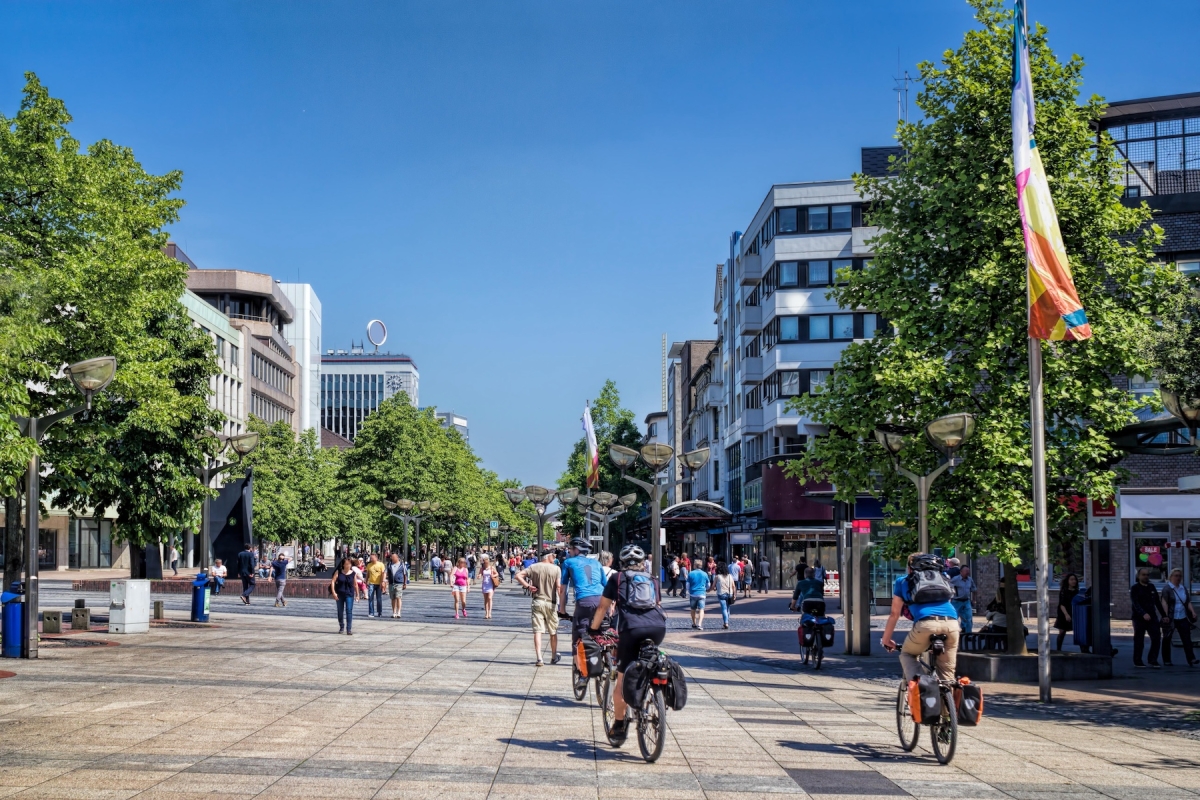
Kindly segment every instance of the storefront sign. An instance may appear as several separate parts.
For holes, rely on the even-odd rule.
[[[753,544],[753,534],[746,532],[736,532],[730,534],[730,544]]]
[[[1121,538],[1121,520],[1120,497],[1119,489],[1117,494],[1112,500],[1107,502],[1096,499],[1089,498],[1087,503],[1088,525],[1088,540],[1117,540]]]

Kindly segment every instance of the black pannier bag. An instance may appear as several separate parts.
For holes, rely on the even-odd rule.
[[[664,701],[671,710],[680,711],[685,707],[687,700],[687,690],[686,679],[680,665],[672,659],[668,659],[668,665],[669,671],[667,684],[664,688]]]

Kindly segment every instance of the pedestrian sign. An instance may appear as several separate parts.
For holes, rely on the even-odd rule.
[[[1088,540],[1119,540],[1121,536],[1120,490],[1109,502],[1088,497],[1087,506]]]
[[[489,522],[489,527],[493,530],[498,529],[500,524],[498,520],[493,520]]]

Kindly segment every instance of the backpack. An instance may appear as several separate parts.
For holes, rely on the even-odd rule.
[[[915,560],[913,564],[913,572],[908,575],[908,602],[920,604],[936,603],[948,601],[954,596],[954,590],[943,570],[944,562],[936,556],[924,555]]]
[[[646,611],[655,608],[657,604],[657,597],[653,580],[646,572],[626,570],[618,574],[618,604],[620,609],[626,609],[634,611]]]

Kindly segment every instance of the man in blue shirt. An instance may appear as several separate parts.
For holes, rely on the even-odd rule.
[[[566,616],[567,586],[573,586],[575,591],[575,603],[572,619],[572,655],[582,633],[589,625],[599,605],[601,596],[605,587],[604,572],[598,560],[587,557],[590,550],[590,542],[578,536],[570,542],[570,556],[563,561],[558,592],[559,596],[558,612],[560,616]]]
[[[921,674],[917,658],[928,650],[931,636],[946,634],[945,651],[936,664],[937,673],[942,680],[953,681],[955,677],[957,651],[960,627],[957,613],[949,598],[935,603],[913,603],[909,601],[909,576],[914,572],[914,563],[923,554],[915,553],[909,556],[907,574],[896,579],[894,583],[892,607],[882,637],[881,645],[888,651],[895,651],[896,645],[892,638],[897,623],[905,607],[909,609],[913,622],[912,628],[905,639],[899,657],[906,679],[911,680]]]
[[[694,629],[703,629],[703,622],[706,594],[709,588],[710,578],[707,572],[701,568],[701,563],[699,559],[693,559],[693,569],[687,573],[687,584],[692,625]]]

